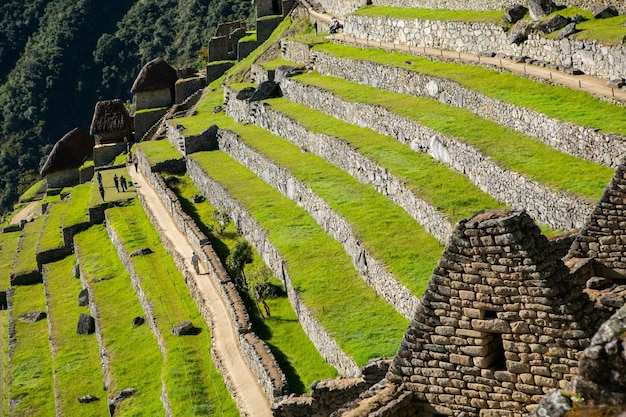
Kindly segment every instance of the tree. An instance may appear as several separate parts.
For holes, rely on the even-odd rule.
[[[245,241],[239,241],[226,259],[226,266],[230,274],[235,280],[235,282],[241,290],[248,290],[248,285],[244,271],[245,265],[251,263],[253,260],[253,254],[251,245]]]
[[[265,317],[267,318],[271,317],[271,309],[265,300],[275,295],[274,286],[268,281],[272,276],[271,270],[265,265],[261,265],[256,267],[248,274],[250,285],[252,289],[251,293],[252,297],[257,301],[257,306],[262,305],[265,312]],[[259,312],[262,318],[263,314],[259,306]]]

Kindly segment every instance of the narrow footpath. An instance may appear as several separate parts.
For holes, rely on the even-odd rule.
[[[148,183],[141,172],[137,173],[129,166],[129,174],[135,184],[137,191],[145,197],[147,203],[155,214],[158,225],[171,242],[175,245],[175,249],[187,260],[188,268],[193,274],[198,286],[209,308],[214,325],[212,329],[213,348],[222,364],[228,384],[234,390],[233,394],[242,416],[261,417],[272,417],[271,407],[257,379],[248,366],[246,361],[239,348],[237,335],[224,301],[215,287],[214,281],[208,275],[206,266],[201,264],[200,274],[195,274],[189,259],[193,250],[187,239],[176,226],[155,191]]]

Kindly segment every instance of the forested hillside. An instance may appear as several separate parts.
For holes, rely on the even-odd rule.
[[[205,48],[218,23],[235,19],[250,19],[252,2],[245,0],[111,0],[104,2],[93,0],[10,0],[0,3],[0,213],[9,209],[19,194],[36,178],[43,159],[57,140],[74,127],[88,131],[95,102],[104,99],[118,98],[131,100],[129,89],[140,68],[148,61],[158,56],[163,57],[175,67],[201,67]]]

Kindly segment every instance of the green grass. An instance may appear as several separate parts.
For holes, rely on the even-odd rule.
[[[98,342],[95,335],[80,335],[76,333],[77,320],[81,313],[90,314],[88,307],[80,307],[77,303],[77,298],[82,288],[81,281],[72,275],[72,269],[77,259],[73,255],[67,257],[60,261],[45,265],[45,284],[47,296],[47,302],[52,331],[52,340],[56,350],[56,355],[53,360],[56,385],[57,399],[60,415],[69,416],[87,415],[92,416],[108,416],[107,392],[103,390],[104,382]],[[81,404],[76,399],[86,395],[95,395],[100,400],[87,404]]]
[[[60,248],[64,245],[62,229],[64,223],[64,219],[69,207],[69,202],[67,199],[49,206],[38,249],[39,252]]]
[[[469,10],[430,9],[406,8],[383,6],[369,6],[362,7],[351,14],[357,15],[375,17],[379,16],[403,19],[436,20],[445,21],[482,22],[497,24],[502,24],[503,12],[500,10],[489,10],[485,11]]]
[[[9,377],[8,354],[8,339],[9,321],[8,310],[2,310],[0,313],[0,416],[8,416],[9,394]]]
[[[16,275],[27,273],[37,270],[36,253],[45,217],[41,216],[33,221],[26,224],[22,232],[24,236],[19,246],[19,250],[17,253],[16,259],[11,272]]]
[[[69,227],[88,222],[89,220],[89,215],[88,211],[91,192],[91,183],[85,183],[72,188],[68,209],[64,220],[63,227]]]
[[[50,416],[55,415],[55,405],[52,369],[52,355],[48,337],[47,318],[33,323],[26,323],[16,319],[22,314],[28,312],[46,312],[44,289],[42,284],[31,285],[14,287],[13,300],[13,315],[15,322],[15,341],[10,368],[11,386],[12,415],[19,416]]]
[[[128,185],[128,191],[122,193],[121,186],[118,192],[114,185],[113,177],[115,174],[119,177],[124,176],[129,181],[131,181],[130,176],[126,168],[122,167],[123,168],[108,169],[99,171],[102,176],[103,186],[105,190],[104,201],[99,194],[99,189],[95,173],[91,183],[92,184],[91,191],[90,206],[96,206],[104,203],[113,201],[118,202],[135,197],[136,194],[134,186]]]
[[[576,195],[590,202],[597,202],[613,175],[613,169],[559,152],[542,142],[501,126],[494,122],[480,118],[467,110],[457,108],[429,99],[388,92],[382,92],[375,88],[313,73],[299,75],[295,77],[298,81],[325,89],[342,98],[349,101],[381,106],[396,114],[403,116],[474,147],[487,156],[491,158],[502,168],[517,172],[558,192],[564,192]]]
[[[145,154],[151,166],[155,165],[155,164],[169,160],[181,159],[182,157],[181,153],[174,148],[168,140],[159,140],[155,141],[149,141],[143,142],[137,145]]]
[[[364,48],[327,43],[317,44],[313,48],[339,58],[355,59],[374,62],[385,65],[402,68],[437,77],[452,80],[468,88],[499,100],[519,106],[529,108],[553,118],[589,128],[626,136],[626,108],[606,102],[585,92],[573,90],[566,87],[545,84],[506,72],[501,72],[477,66],[434,61],[412,55],[396,52],[388,52],[382,49]]]
[[[325,362],[300,325],[282,285],[276,278],[272,278],[270,283],[282,289],[282,295],[266,300],[271,309],[271,317],[263,319],[259,316],[257,308],[248,301],[247,305],[255,333],[265,341],[269,346],[286,376],[291,392],[299,394],[307,392],[310,385],[316,380],[320,380],[337,377],[337,371]],[[184,209],[194,220],[207,236],[220,260],[224,263],[229,253],[242,238],[237,231],[235,226],[231,223],[222,234],[210,230],[213,225],[213,213],[217,209],[208,202],[194,203],[191,196],[202,194],[186,174],[178,177],[181,182],[174,190],[179,198]],[[254,248],[253,263],[245,268],[249,271],[262,266],[263,262]]]
[[[175,263],[162,246],[159,237],[139,203],[135,200],[132,204],[124,207],[108,209],[107,217],[128,254],[147,246],[155,252],[148,255],[131,258],[135,271],[140,278],[141,286],[152,306],[157,328],[159,329],[166,348],[166,357],[162,373],[174,415],[210,415],[239,416],[238,410],[220,374],[211,360],[211,334],[190,294],[183,277],[177,269]],[[171,334],[171,328],[185,321],[191,321],[200,333],[194,336],[180,337]]]
[[[309,108],[301,104],[290,102],[285,99],[273,99],[268,101],[276,110],[295,119],[310,131],[337,137],[348,143],[360,153],[387,169],[405,183],[414,194],[449,216],[453,224],[464,218],[468,218],[481,209],[498,209],[507,207],[480,190],[465,176],[455,171],[426,154],[412,151],[409,147],[390,137],[333,118],[326,114]]]
[[[16,256],[19,240],[21,233],[19,232],[14,232],[10,233],[6,233],[0,234],[0,272],[0,291],[10,287],[10,274],[12,266]]]
[[[351,224],[356,236],[374,257],[383,262],[398,281],[418,297],[422,294],[443,250],[443,246],[400,207],[378,192],[373,186],[363,184],[344,171],[328,163],[322,158],[312,154],[302,152],[298,147],[275,136],[258,127],[251,125],[237,125],[232,128],[244,141],[285,168],[311,188],[318,195],[337,213]],[[358,128],[349,138],[369,135],[382,136]],[[294,108],[292,113],[309,116],[313,111],[303,108]],[[328,126],[335,122],[329,116],[323,115],[320,125]],[[414,159],[411,164],[418,170],[423,168]],[[386,147],[383,142],[376,145],[381,149]],[[448,187],[450,194],[458,190]],[[285,106],[291,105],[283,100]],[[377,143],[374,136],[372,143]],[[387,138],[390,143],[394,140]]]
[[[34,184],[20,196],[19,201],[22,202],[29,202],[33,200],[39,190],[42,186],[44,184],[45,180],[42,179]]]
[[[268,238],[284,257],[294,286],[304,302],[324,327],[346,353],[354,358],[358,365],[364,365],[369,358],[393,356],[408,322],[369,287],[358,275],[342,246],[327,235],[322,230],[306,212],[264,183],[257,177],[221,152],[198,152],[191,157],[201,164],[208,174],[224,185],[232,195],[251,211],[257,221],[268,233]],[[360,305],[358,309],[344,308],[349,305]]]
[[[545,18],[548,19],[554,15],[559,14],[566,17],[570,17],[577,14],[583,16],[586,20],[577,24],[576,27],[579,32],[569,37],[581,40],[596,40],[605,45],[621,45],[626,35],[626,15],[621,15],[614,17],[602,19],[594,19],[592,11],[590,10],[569,7],[564,9],[558,10]],[[559,30],[545,36],[549,38],[557,38]]]
[[[147,324],[134,328],[130,325],[134,317],[143,316],[144,312],[131,285],[129,276],[118,257],[114,247],[110,242],[103,225],[95,225],[75,236],[75,248],[85,279],[89,284],[91,298],[97,307],[99,323],[105,349],[109,360],[111,381],[108,392],[111,397],[120,390],[131,387],[136,388],[136,393],[120,403],[116,410],[115,416],[131,416],[164,415],[165,411],[160,399],[161,391],[161,373],[163,360],[154,335]]]

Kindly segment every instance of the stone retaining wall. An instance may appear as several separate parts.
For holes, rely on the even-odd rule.
[[[183,209],[177,197],[165,184],[160,175],[152,172],[148,159],[144,155],[140,148],[136,151],[141,169],[152,188],[156,191],[168,212],[181,232],[185,235],[202,261],[208,268],[210,277],[214,280],[215,286],[228,307],[231,315],[231,320],[237,331],[240,347],[250,367],[254,372],[270,402],[288,392],[286,377],[281,370],[269,348],[251,329],[250,320],[244,304],[237,290],[214,251],[207,238],[194,221]],[[176,263],[179,270],[184,272],[185,280],[195,301],[207,323],[213,323],[205,300],[201,294],[194,276],[187,269],[184,257],[175,250],[170,241],[164,238],[159,230],[164,245]],[[153,221],[154,215],[139,193],[141,204]],[[222,360],[216,358],[215,362],[218,367]]]
[[[361,276],[374,290],[398,311],[410,320],[419,301],[417,297],[398,282],[381,261],[373,257],[366,246],[362,244],[355,234],[350,223],[337,214],[329,205],[304,183],[293,177],[289,171],[249,146],[233,132],[221,130],[219,136],[220,149],[249,169],[266,182],[307,211],[324,230],[328,234],[341,243]],[[236,119],[240,116],[244,116],[248,107],[248,102],[234,99],[237,93],[231,90],[231,97],[228,101],[227,113]],[[256,120],[247,120],[252,124]]]
[[[418,72],[368,61],[336,57],[320,51],[310,51],[310,57],[306,58],[306,48],[290,41],[284,43],[284,55],[300,60],[296,62],[314,62],[314,68],[322,74],[340,78],[388,91],[430,98],[460,108],[465,108],[482,117],[491,120],[537,139],[562,152],[581,158],[613,167],[617,167],[626,153],[626,138],[617,134],[607,133],[555,119],[533,110],[501,101],[465,87],[454,81],[423,74]],[[397,125],[399,116],[388,114],[385,119],[379,119],[374,130]],[[356,119],[362,118],[360,112],[341,113]],[[393,134],[388,128],[380,133]],[[389,117],[394,123],[385,123]]]
[[[592,213],[593,205],[579,198],[554,191],[515,172],[504,169],[474,148],[457,140],[425,127],[411,120],[398,117],[382,107],[346,102],[323,90],[313,87],[305,87],[291,80],[282,80],[281,85],[282,92],[288,99],[302,103],[317,110],[326,111],[338,117],[345,117],[346,121],[371,128],[400,140],[416,151],[427,152],[436,159],[463,173],[483,191],[515,208],[527,210],[536,220],[557,229],[566,230],[582,227],[586,219]],[[331,161],[331,155],[339,155],[336,144],[324,158]],[[279,135],[285,137],[299,137],[292,132]],[[372,175],[376,171],[367,166],[366,175]],[[343,163],[347,155],[342,154],[340,159]],[[382,123],[393,119],[394,123]],[[304,149],[310,149],[305,144]],[[283,120],[281,124],[288,123]]]
[[[233,114],[234,118],[244,117],[276,135],[288,140],[306,152],[311,152],[349,173],[361,182],[372,185],[381,193],[406,210],[409,215],[415,219],[430,233],[441,242],[446,242],[452,229],[449,218],[411,192],[402,180],[389,173],[385,168],[358,153],[346,142],[334,137],[309,131],[295,120],[281,113],[275,111],[265,103],[255,104],[251,108],[252,115],[242,114]]]
[[[520,3],[526,6],[529,2],[525,0],[520,1],[510,0],[474,0],[470,1],[462,0],[371,0],[371,4],[378,6],[384,6],[408,8],[441,9],[466,10],[502,10],[506,7],[516,3]],[[343,17],[363,6],[367,4],[368,0],[316,0],[328,13]],[[615,0],[561,0],[555,2],[560,5],[563,4],[572,7],[578,7],[584,9],[589,9],[596,4],[611,5],[618,9],[622,15],[626,13],[626,3]]]
[[[269,240],[267,231],[261,228],[244,206],[229,195],[227,191],[218,183],[208,176],[201,166],[191,156],[188,160],[188,172],[196,185],[206,197],[210,199],[213,205],[226,208],[230,213],[231,217],[246,240],[254,246],[266,264],[276,276],[280,278],[284,285],[291,303],[306,334],[327,362],[338,369],[343,375],[352,376],[360,375],[360,370],[352,358],[345,354],[330,335],[328,335],[309,309],[303,304],[291,282],[285,262],[278,251]]]
[[[607,79],[626,78],[626,49],[623,45],[613,46],[605,46],[595,41],[584,41],[566,38],[561,40],[545,38],[537,34],[531,34],[526,41],[518,45],[508,41],[509,34],[500,26],[488,23],[441,21],[348,15],[345,21],[345,33],[364,39],[415,46],[422,46],[475,54],[490,53],[501,53],[512,57],[523,56],[543,62],[550,66],[582,70],[585,74]]]

